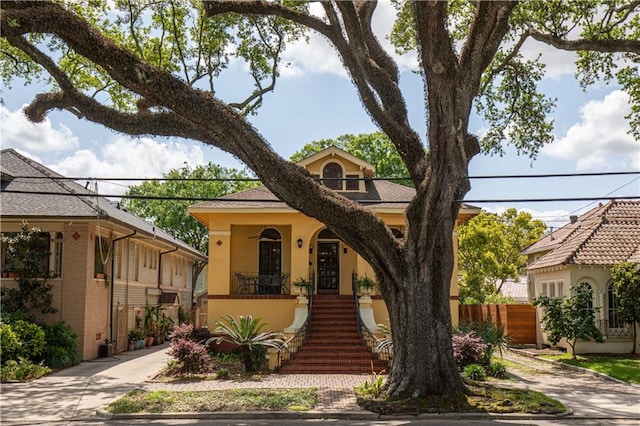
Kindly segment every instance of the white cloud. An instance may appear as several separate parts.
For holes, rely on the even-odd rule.
[[[594,100],[587,103],[580,110],[581,121],[569,128],[565,136],[543,148],[542,153],[547,156],[566,160],[575,161],[577,170],[627,170],[640,168],[640,143],[634,139],[632,135],[628,133],[630,128],[628,121],[624,117],[630,113],[629,95],[616,89],[601,100]]]
[[[289,67],[283,68],[281,73],[285,77],[297,77],[309,74],[331,74],[346,78],[348,75],[335,48],[322,36],[315,32],[309,32],[309,43],[302,40],[289,46],[283,55],[283,62],[289,63]],[[417,69],[417,54],[413,52],[401,56],[396,54],[393,47],[386,36],[390,34],[396,13],[395,9],[389,1],[380,1],[377,6],[372,19],[372,28],[378,39],[387,52],[394,58],[401,71]],[[311,4],[311,13],[316,16],[325,16],[321,6],[317,4]]]
[[[65,151],[76,149],[79,145],[79,141],[69,128],[63,124],[59,124],[55,129],[48,117],[41,123],[31,123],[22,112],[22,108],[13,112],[0,105],[0,132],[2,140],[2,147],[32,152]]]
[[[61,174],[70,177],[144,177],[148,178],[160,177],[171,169],[180,168],[186,163],[193,167],[206,163],[202,149],[199,145],[174,142],[161,142],[148,138],[135,139],[124,136],[120,136],[108,142],[100,149],[91,151],[87,149],[80,150],[56,163],[49,166]],[[99,193],[121,194],[127,189],[126,185],[140,184],[139,181],[126,181],[109,184],[100,184]],[[93,151],[100,151],[98,155]]]

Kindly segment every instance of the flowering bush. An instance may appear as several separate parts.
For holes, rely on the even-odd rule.
[[[483,360],[483,356],[487,347],[477,335],[473,332],[470,332],[462,334],[457,334],[453,335],[453,348],[454,358],[458,366],[458,368],[462,370],[466,366],[472,364],[479,364]]]
[[[196,374],[205,373],[211,371],[213,363],[211,358],[205,346],[199,343],[184,337],[172,338],[168,354],[176,359],[176,363],[174,367],[177,374]]]

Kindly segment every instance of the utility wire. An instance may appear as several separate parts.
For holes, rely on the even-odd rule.
[[[83,177],[27,176],[17,176],[14,178],[27,179],[65,180],[72,181],[92,181],[96,180],[105,181],[200,181],[223,182],[259,182],[260,178],[173,178],[119,177]],[[467,176],[468,179],[515,179],[524,178],[528,179],[539,178],[554,178],[577,177],[602,176],[611,176],[640,174],[640,171],[601,172],[577,173],[530,174],[520,175],[489,175]],[[379,180],[394,181],[411,180],[411,177],[386,177],[364,178],[325,178],[315,177],[314,180],[330,180],[334,181],[339,180],[343,181],[348,180],[352,181],[359,180]]]
[[[277,199],[247,199],[225,198],[197,197],[187,197],[140,195],[108,194],[87,193],[83,194],[78,193],[45,191],[40,192],[36,191],[3,190],[2,193],[24,194],[35,195],[49,195],[83,197],[97,197],[127,199],[160,200],[173,201],[195,201],[240,202],[259,203],[267,202],[278,203],[283,203],[285,202]],[[514,203],[527,202],[564,202],[587,201],[628,199],[640,199],[640,195],[623,195],[614,197],[607,196],[581,197],[538,198],[498,199],[490,199],[454,200],[454,202],[461,203],[489,203],[510,202]],[[353,200],[362,204],[408,204],[412,200]]]

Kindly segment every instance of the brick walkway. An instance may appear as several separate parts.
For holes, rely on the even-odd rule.
[[[144,382],[139,388],[149,391],[163,390],[180,391],[204,391],[240,388],[247,389],[271,389],[294,388],[318,388],[318,404],[315,410],[324,411],[362,411],[357,404],[353,388],[370,379],[370,375],[346,375],[328,374],[324,375],[272,374],[262,379],[251,381],[217,380],[208,380],[189,382],[172,383],[160,382]]]

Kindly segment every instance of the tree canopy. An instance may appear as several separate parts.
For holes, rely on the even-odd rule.
[[[500,214],[482,212],[458,228],[458,262],[462,279],[459,290],[462,303],[484,303],[488,296],[499,294],[505,281],[509,279],[516,279],[523,274],[527,261],[525,256],[520,255],[520,251],[538,240],[546,229],[546,224],[539,220],[533,219],[530,213],[510,208]]]
[[[540,59],[525,60],[521,50],[527,40],[578,53],[578,77],[584,86],[602,82],[615,82],[629,94],[633,109],[629,118],[634,132],[640,127],[640,79],[637,66],[640,50],[639,2],[604,1],[452,2],[397,2],[398,18],[391,38],[399,49],[417,51],[418,71],[424,82],[424,108],[427,131],[424,139],[411,127],[399,77],[399,67],[373,31],[372,20],[377,4],[373,1],[328,1],[315,4],[286,1],[107,1],[1,2],[1,76],[51,82],[51,91],[38,95],[24,112],[33,122],[41,122],[50,110],[65,109],[82,118],[128,134],[182,137],[213,145],[233,155],[248,166],[274,194],[290,206],[325,224],[372,266],[388,309],[394,343],[394,360],[385,391],[393,397],[433,395],[459,397],[465,390],[452,355],[449,289],[454,263],[452,236],[460,203],[469,189],[468,168],[470,160],[482,150],[500,154],[509,143],[521,153],[535,158],[540,148],[552,139],[549,113],[554,103],[537,89],[545,71]],[[317,183],[307,172],[282,158],[246,119],[278,77],[282,50],[290,40],[303,37],[307,30],[320,33],[337,52],[366,110],[377,127],[386,134],[405,165],[417,193],[406,211],[407,231],[403,240],[397,240],[381,219],[370,210]],[[246,95],[235,101],[217,98],[215,81],[232,56],[245,59],[253,82]],[[470,115],[475,108],[487,121],[488,130],[481,139],[469,130]]]
[[[614,292],[616,299],[616,314],[619,320],[624,323],[630,323],[633,328],[633,347],[632,352],[636,353],[636,345],[637,337],[636,326],[640,321],[640,264],[632,262],[620,262],[612,267],[611,271],[611,275],[614,282]]]
[[[123,202],[124,206],[133,213],[152,222],[157,226],[170,234],[174,237],[185,242],[203,253],[208,254],[208,229],[187,212],[187,208],[194,203],[189,198],[199,199],[206,198],[215,198],[257,186],[258,182],[241,180],[251,178],[248,173],[231,168],[231,169],[210,163],[195,168],[185,165],[179,169],[172,169],[163,176],[166,180],[158,180],[146,181],[139,185],[132,186],[124,193],[131,198],[124,197]],[[194,277],[198,276],[206,263],[200,262],[194,262]]]
[[[544,331],[548,332],[548,339],[554,345],[558,344],[562,338],[565,338],[571,349],[573,358],[576,359],[576,344],[578,339],[587,341],[592,340],[598,343],[604,343],[603,334],[596,325],[595,314],[599,309],[593,306],[593,290],[589,285],[580,284],[571,288],[572,294],[571,298],[540,296],[533,301],[534,306],[540,306],[544,309],[541,321]]]
[[[227,168],[211,163],[193,168],[186,164],[179,169],[173,169],[163,175],[164,179],[147,181],[137,185],[130,186],[126,192],[123,201],[124,206],[133,213],[150,221],[173,236],[189,244],[203,253],[208,253],[208,229],[187,212],[187,208],[193,203],[189,198],[199,199],[208,198],[215,198],[257,186],[258,182],[247,180],[252,178],[248,173],[232,168]]]

